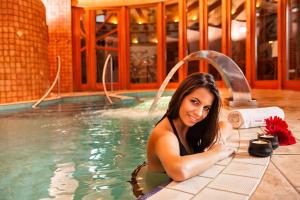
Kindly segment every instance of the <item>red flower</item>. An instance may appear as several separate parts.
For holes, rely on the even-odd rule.
[[[267,130],[271,130],[276,126],[280,127],[284,129],[287,129],[288,127],[287,123],[279,117],[278,116],[274,116],[274,118],[272,117],[268,117],[270,118],[265,119],[266,124],[266,128]]]
[[[288,145],[297,143],[295,138],[292,134],[288,127],[287,123],[279,117],[277,116],[273,117],[275,118],[271,117],[265,119],[266,124],[266,128],[265,132],[268,134],[272,135],[276,135],[278,136],[278,140],[280,145]]]

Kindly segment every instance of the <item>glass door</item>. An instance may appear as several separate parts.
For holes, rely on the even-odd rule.
[[[170,72],[172,68],[176,65],[179,60],[179,6],[178,1],[169,1],[171,2],[166,2],[165,7],[165,12],[166,18],[165,16],[166,29],[165,27],[166,33],[165,31],[166,37],[166,60],[165,64],[166,68],[166,75]],[[179,81],[179,76],[178,71],[171,77],[170,82],[172,83],[176,82],[175,83]]]
[[[73,8],[73,41],[74,81],[74,90],[103,90],[102,79],[103,69],[105,61],[108,55],[111,54],[113,61],[113,66],[108,65],[105,76],[106,85],[107,89],[112,89],[111,86],[117,89],[120,87],[119,80],[120,75],[119,68],[119,28],[118,24],[119,18],[119,10],[85,10],[81,8]]]
[[[278,88],[278,27],[278,1],[260,0],[256,0],[255,8],[255,23],[256,45],[256,65],[254,76],[254,80],[253,85],[257,88]]]
[[[158,43],[157,32],[157,6],[155,5],[153,6],[141,7],[137,7],[129,8],[129,38],[130,36],[129,46],[130,74],[129,78],[131,86],[135,85],[139,85],[143,88],[156,86],[157,80],[157,47]]]
[[[212,50],[219,52],[222,52],[222,5],[222,1],[220,0],[207,0],[207,45],[208,43],[207,49]],[[208,73],[212,74],[217,82],[221,80],[221,76],[217,70],[210,64],[208,64]]]
[[[287,12],[286,14],[287,18],[286,22],[287,32],[286,38],[287,43],[286,52],[286,68],[283,74],[283,79],[284,83],[283,87],[289,89],[295,89],[299,90],[300,88],[300,36],[299,38],[300,32],[300,0],[288,0],[287,3]]]
[[[187,0],[186,2],[187,12],[186,16],[187,20],[187,50],[188,55],[194,52],[195,52],[199,51],[200,47],[199,46],[200,42],[199,41],[200,37],[199,24],[199,1],[197,0]],[[187,64],[188,68],[188,72],[187,73],[188,75],[200,71],[200,62],[198,61],[192,61]]]
[[[73,34],[73,66],[74,66],[73,70],[74,90],[77,91],[84,90],[89,87],[88,84],[88,78],[87,57],[87,53],[88,47],[87,49],[88,24],[87,15],[88,17],[88,12],[81,8],[72,8],[72,16],[73,24],[72,22]]]
[[[102,88],[102,83],[103,69],[106,59],[109,54],[112,56],[113,64],[112,66],[108,65],[105,76],[106,87],[109,88],[113,85],[119,82],[119,69],[118,60],[119,56],[118,55],[119,51],[118,44],[118,11],[100,10],[96,10],[95,21],[95,39],[94,43],[95,57],[95,84],[96,88]]]
[[[246,77],[246,45],[247,29],[246,8],[246,0],[242,0],[238,1],[234,0],[231,0],[231,57],[236,63],[240,68]]]

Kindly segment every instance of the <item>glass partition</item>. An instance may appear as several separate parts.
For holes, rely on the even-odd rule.
[[[234,0],[231,0],[231,56],[232,58],[237,64],[241,69],[243,72],[245,76],[246,73],[246,36],[247,32],[246,15],[246,0],[242,0],[238,1]]]
[[[87,84],[87,74],[86,57],[86,22],[87,22],[86,18],[87,14],[83,11],[80,16],[80,43],[81,65],[81,76],[80,81],[81,79],[81,84]]]
[[[194,52],[199,51],[199,40],[200,36],[199,29],[199,1],[197,0],[187,0],[187,27],[187,42],[188,54],[190,54]],[[194,73],[195,72],[199,72],[199,68],[200,66],[199,61],[192,61],[187,64],[188,66],[188,74]]]
[[[277,9],[278,5],[277,1],[271,0],[273,1],[267,0],[256,0],[256,46],[257,61],[256,66],[256,80],[277,80],[277,71],[278,55],[277,22],[278,18],[277,13]]]
[[[103,69],[105,62],[106,59],[109,54],[112,56],[112,60],[113,64],[111,68],[110,62],[109,60],[108,65],[106,70],[105,79],[106,83],[114,82],[118,82],[118,77],[119,79],[118,72],[118,52],[116,51],[111,51],[100,49],[96,49],[96,58],[99,58],[97,59],[96,72],[96,82],[98,83],[102,83],[102,77]]]
[[[287,12],[288,18],[287,24],[288,28],[287,33],[288,44],[287,53],[288,53],[287,58],[288,60],[287,65],[287,79],[290,80],[300,80],[300,0],[289,0],[288,3],[288,14]]]
[[[222,51],[221,47],[222,43],[222,9],[221,4],[222,6],[222,1],[220,0],[207,0],[208,8],[207,13],[208,11],[208,49],[220,52]],[[208,72],[214,76],[215,80],[221,80],[221,76],[217,70],[212,66],[208,63]]]
[[[156,7],[144,7],[140,8],[130,8],[129,12],[130,16],[130,71],[130,79],[131,83],[155,83],[157,80],[157,44],[158,42],[157,37],[156,14]]]
[[[171,3],[167,2],[166,3],[165,8],[166,18],[166,76],[170,71],[174,66],[175,66],[178,61],[178,54],[179,48],[178,44],[179,30],[178,28],[179,22],[178,1],[172,1]],[[170,80],[170,82],[178,82],[178,71],[177,71]]]
[[[111,53],[113,60],[112,72],[109,64],[105,74],[105,78],[106,82],[118,82],[119,77],[118,76],[119,69],[118,68],[118,13],[113,11],[101,10],[96,11],[95,37],[96,67],[96,83],[102,83],[102,76],[104,64],[107,57]],[[111,76],[112,78],[114,80],[111,80]]]

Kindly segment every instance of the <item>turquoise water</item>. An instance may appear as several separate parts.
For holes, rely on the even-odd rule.
[[[99,102],[78,103],[71,103],[15,113],[0,114],[0,192],[2,200],[17,199],[51,199],[55,198],[66,199],[135,199],[131,190],[131,185],[127,182],[131,177],[131,173],[136,166],[145,160],[145,148],[147,139],[152,128],[161,115],[160,113],[151,117],[147,116],[149,101],[132,108],[111,107]]]

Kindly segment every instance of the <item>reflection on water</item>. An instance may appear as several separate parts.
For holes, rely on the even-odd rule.
[[[114,108],[102,109],[106,106],[98,103],[74,104],[67,104],[23,112],[0,115],[0,189],[1,199],[118,199],[134,199],[130,185],[128,181],[134,168],[145,160],[145,148],[148,135],[156,121],[161,117],[160,113],[152,117],[147,116],[148,110],[146,106],[150,107],[151,101],[146,101],[142,104],[129,108]]]
[[[78,185],[78,181],[73,178],[72,175],[75,170],[75,168],[74,163],[66,163],[62,164],[58,164],[53,176],[51,179],[51,183],[48,190],[49,191],[49,195],[51,198],[58,199],[63,199],[65,200],[70,199],[70,200],[74,198],[74,193],[79,184]]]

